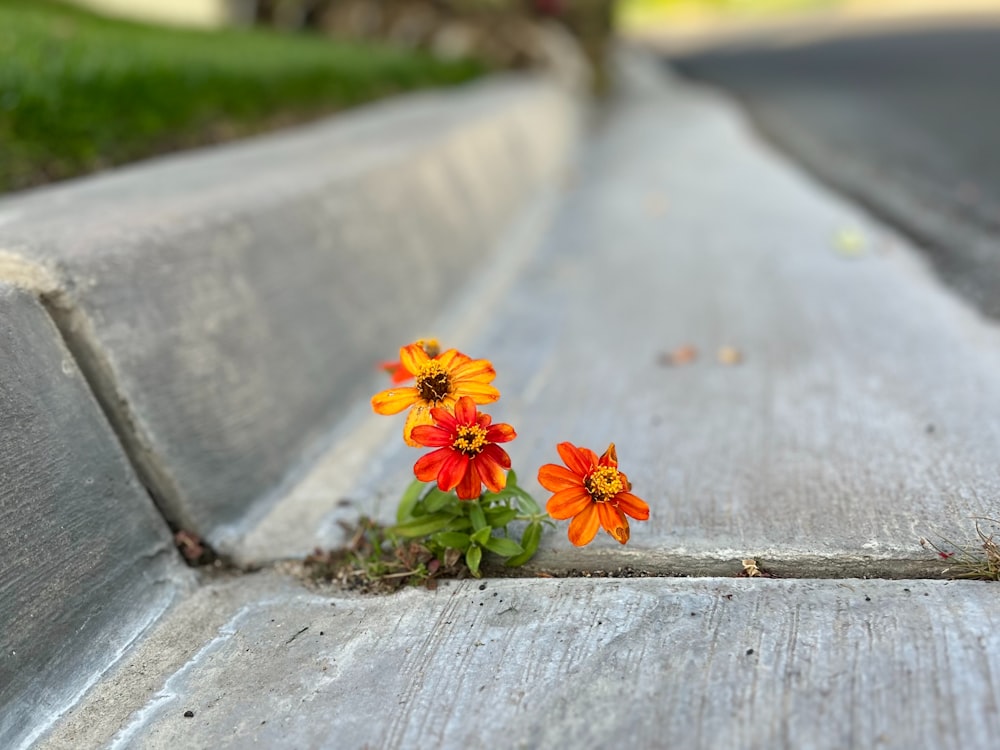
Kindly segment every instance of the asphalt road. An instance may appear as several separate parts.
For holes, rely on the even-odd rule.
[[[671,60],[681,73],[725,88],[738,96],[765,135],[819,176],[902,229],[923,246],[943,278],[987,314],[1000,319],[1000,26],[956,28],[828,40],[793,46],[759,45]]]

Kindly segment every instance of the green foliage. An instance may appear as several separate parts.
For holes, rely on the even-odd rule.
[[[498,558],[508,567],[520,566],[529,561],[538,549],[544,524],[553,525],[551,520],[530,495],[518,486],[515,471],[509,471],[506,488],[500,493],[487,492],[475,501],[460,501],[454,492],[442,492],[434,485],[414,480],[402,495],[397,512],[397,524],[386,527],[366,517],[361,518],[356,526],[345,527],[350,537],[343,550],[317,551],[305,558],[305,565],[315,579],[336,581],[349,588],[373,593],[394,591],[404,584],[433,586],[440,577],[481,576],[485,553]],[[509,527],[511,523],[524,524],[519,540]]]
[[[396,525],[387,530],[387,535],[420,540],[435,557],[443,563],[455,558],[455,552],[462,555],[471,574],[479,578],[484,551],[500,558],[509,566],[522,565],[532,558],[539,545],[543,523],[551,522],[532,497],[518,486],[516,473],[510,470],[505,489],[498,493],[486,492],[478,500],[460,501],[453,492],[443,493],[433,484],[427,486],[416,479],[404,493],[399,506]],[[514,522],[526,522],[519,539],[515,539],[509,527]]]
[[[423,54],[372,44],[351,44],[315,37],[252,30],[200,31],[160,28],[107,19],[44,0],[0,0],[0,188],[1,192],[74,176],[153,154],[220,141],[287,124],[403,90],[464,81],[482,72],[479,64],[468,61],[442,61]]]

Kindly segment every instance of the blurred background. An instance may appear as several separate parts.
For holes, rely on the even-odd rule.
[[[423,88],[456,85],[496,71],[530,68],[556,70],[577,59],[595,96],[614,92],[610,49],[620,40],[640,45],[663,61],[664,75],[680,75],[724,90],[738,99],[762,134],[814,173],[924,243],[941,272],[991,316],[1000,313],[1000,0],[276,0],[0,0],[0,193],[20,190],[162,153],[219,142],[301,122],[377,98]]]
[[[622,28],[660,55],[674,73],[734,96],[762,136],[808,171],[905,234],[925,251],[941,277],[987,315],[1000,320],[1000,4],[995,0],[845,0],[838,2],[779,0],[657,3],[635,0],[622,20]]]

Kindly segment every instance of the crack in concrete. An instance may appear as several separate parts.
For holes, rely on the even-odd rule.
[[[536,559],[517,569],[483,565],[484,581],[492,578],[504,580],[546,578],[556,579],[585,578],[729,578],[747,577],[742,559],[715,558],[700,556],[658,555],[656,561],[642,560],[643,555],[602,555],[596,562],[592,559],[586,562],[583,556],[563,561],[553,560],[557,553],[540,553]],[[954,568],[934,559],[923,560],[902,558],[790,556],[786,557],[755,557],[763,579],[819,580],[873,579],[882,580],[950,580],[956,578],[948,572]],[[222,580],[275,573],[298,580],[311,589],[328,587],[341,590],[337,583],[314,580],[300,559],[285,559],[244,567],[207,567],[200,569],[199,586],[205,586]]]

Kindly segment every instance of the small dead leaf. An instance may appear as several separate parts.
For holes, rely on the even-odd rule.
[[[743,568],[741,575],[748,577],[760,577],[762,573],[755,559],[749,558],[741,561]]]
[[[718,349],[717,354],[717,361],[721,364],[727,366],[731,366],[739,364],[743,361],[743,355],[741,351],[731,346],[723,346]]]
[[[174,536],[174,541],[185,560],[191,563],[195,563],[207,552],[199,536],[190,531],[180,530]]]
[[[743,568],[738,574],[739,577],[752,577],[775,578],[775,575],[761,568],[756,559],[752,558],[748,558],[741,561]]]
[[[692,345],[686,344],[677,348],[670,352],[664,352],[659,356],[658,361],[660,365],[669,367],[686,365],[696,361],[698,354],[698,350]]]

